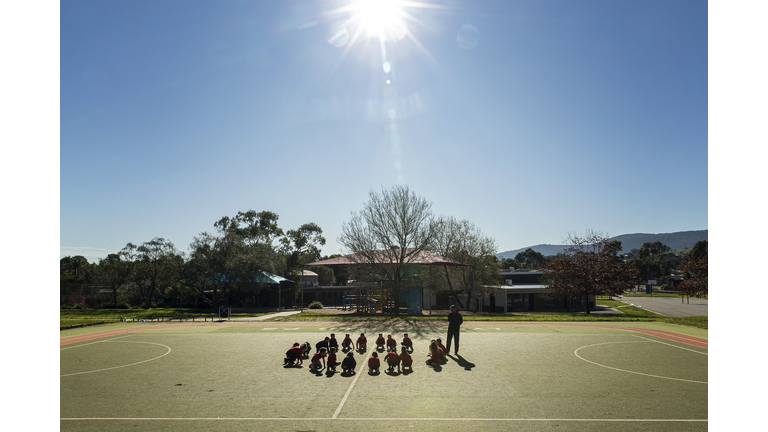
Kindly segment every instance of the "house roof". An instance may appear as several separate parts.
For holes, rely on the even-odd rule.
[[[392,265],[396,264],[395,259],[400,250],[395,249],[391,251],[387,250],[382,250],[374,251],[367,257],[362,253],[345,255],[345,256],[309,263],[306,265],[364,265],[371,264],[372,259],[376,264],[383,265]],[[471,267],[471,265],[426,251],[420,251],[407,258],[406,264],[449,266],[458,266]]]

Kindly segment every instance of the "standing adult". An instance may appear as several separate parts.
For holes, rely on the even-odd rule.
[[[449,324],[448,329],[446,345],[446,356],[449,352],[451,347],[452,338],[455,338],[455,354],[458,355],[459,345],[460,326],[461,326],[463,322],[463,318],[458,312],[455,305],[450,305],[450,312],[448,318]]]

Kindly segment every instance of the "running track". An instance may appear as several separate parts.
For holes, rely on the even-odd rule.
[[[522,326],[572,326],[606,328],[636,332],[690,345],[708,349],[708,339],[691,336],[665,331],[605,324],[577,323],[542,322],[471,322],[473,326],[494,326],[494,327],[511,325]],[[145,326],[133,328],[101,331],[80,335],[60,338],[60,345],[64,345],[130,333],[146,330],[158,329],[158,326]],[[229,322],[225,324],[200,323],[196,324],[165,324],[161,328],[178,327],[185,327],[219,325],[254,325],[271,326],[275,323],[235,323]],[[309,324],[313,326],[335,324],[341,323],[321,323],[315,322],[308,323],[294,322],[290,325]],[[356,325],[353,323],[342,323],[346,325]],[[435,322],[428,322],[429,325],[435,325]]]

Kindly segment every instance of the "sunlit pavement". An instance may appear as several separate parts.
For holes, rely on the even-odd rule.
[[[622,297],[622,301],[628,304],[632,304],[635,306],[640,306],[644,309],[666,316],[673,317],[708,316],[708,299],[686,298],[681,301],[681,298],[665,297]]]

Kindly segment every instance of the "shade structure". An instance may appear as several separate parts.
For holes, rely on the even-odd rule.
[[[390,251],[384,250],[373,251],[369,253],[363,253],[351,254],[340,257],[317,261],[305,265],[366,265],[372,264],[381,265],[394,265],[399,264],[394,258],[400,253],[400,249],[394,249]],[[406,260],[404,264],[444,266],[453,266],[472,267],[471,265],[426,251],[419,251],[411,254]],[[413,252],[407,249],[406,253]]]
[[[257,282],[274,284],[278,284],[284,281],[289,282],[294,282],[287,279],[279,276],[266,273],[262,273],[255,276],[250,282]],[[224,277],[217,273],[216,277],[219,281],[223,281]]]
[[[292,282],[292,281],[282,277],[275,275],[265,273],[257,276],[256,275],[255,282],[261,282],[265,283],[278,284],[285,281],[288,282]]]

